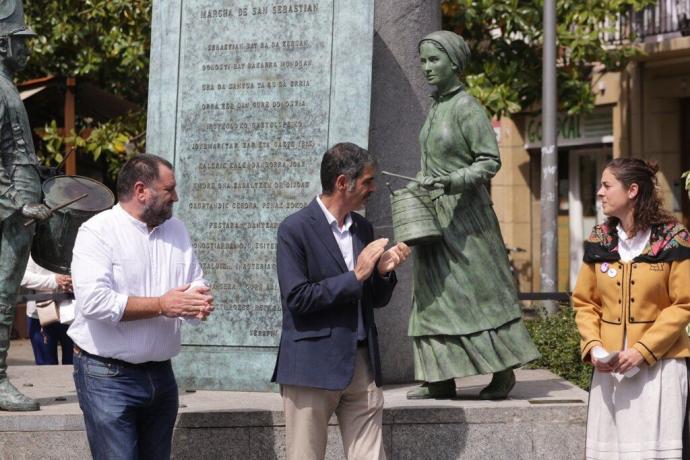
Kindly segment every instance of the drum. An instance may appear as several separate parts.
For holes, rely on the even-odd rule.
[[[404,242],[409,246],[428,244],[442,239],[442,233],[436,218],[434,205],[428,190],[420,186],[414,189],[405,188],[392,192],[391,203],[392,217],[395,241]]]
[[[42,186],[44,204],[50,208],[54,208],[87,193],[87,196],[61,209],[54,211],[49,219],[37,223],[31,254],[36,263],[46,269],[61,274],[70,274],[70,269],[72,258],[72,251],[80,225],[96,214],[113,206],[115,200],[111,191],[104,185],[89,178],[78,176],[56,176],[45,181]]]

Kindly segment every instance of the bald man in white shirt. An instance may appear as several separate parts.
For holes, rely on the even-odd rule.
[[[72,273],[77,308],[74,322],[68,332],[75,344],[74,375],[80,406],[83,412],[91,453],[95,459],[166,459],[170,457],[172,435],[178,407],[178,390],[170,361],[180,350],[180,327],[184,321],[199,322],[213,311],[212,298],[191,245],[190,237],[183,223],[172,217],[172,206],[177,200],[175,177],[170,163],[155,155],[141,154],[129,160],[120,171],[117,183],[118,205],[95,216],[80,227],[73,252]]]

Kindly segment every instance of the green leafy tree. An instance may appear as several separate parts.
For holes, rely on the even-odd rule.
[[[42,158],[44,164],[49,165],[62,162],[64,158],[65,145],[69,143],[77,152],[86,152],[96,161],[102,161],[105,167],[105,174],[110,183],[114,184],[118,172],[123,163],[134,155],[145,150],[145,129],[146,121],[144,111],[113,119],[108,122],[92,126],[88,119],[83,122],[84,126],[79,133],[72,131],[64,136],[54,120],[40,132],[44,154]]]
[[[77,132],[61,134],[55,122],[50,123],[39,131],[43,141],[40,153],[46,163],[59,163],[62,159],[64,143],[72,144],[78,152],[90,155],[96,160],[104,158],[108,176],[112,179],[125,159],[144,149],[145,112],[148,84],[151,14],[152,0],[24,0],[28,25],[39,35],[31,42],[32,56],[26,69],[18,78],[24,80],[51,75],[77,77],[80,81],[87,80],[112,93],[136,103],[142,107],[142,112],[95,125],[88,119],[77,119]]]
[[[468,90],[484,104],[491,113],[499,116],[524,111],[541,99],[541,86],[543,37],[543,0],[444,0],[442,6],[444,17],[444,27],[460,34],[467,40],[473,54],[466,78]],[[561,108],[573,114],[593,110],[595,97],[591,83],[592,70],[595,64],[608,71],[620,70],[640,51],[629,43],[635,37],[625,37],[625,44],[614,46],[606,41],[605,34],[615,32],[614,27],[606,24],[615,24],[618,14],[653,4],[655,0],[570,0],[557,2],[558,94]]]
[[[75,76],[93,81],[101,87],[136,103],[144,106],[147,96],[151,16],[151,0],[25,0],[24,4],[28,23],[39,36],[32,41],[32,56],[27,68],[21,76],[24,79],[48,75]]]

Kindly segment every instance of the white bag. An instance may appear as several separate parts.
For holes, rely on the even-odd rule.
[[[51,324],[59,322],[60,318],[58,308],[55,302],[51,300],[36,303],[36,311],[38,316],[39,322],[42,327],[47,326]]]

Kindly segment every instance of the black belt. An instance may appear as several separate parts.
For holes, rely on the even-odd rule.
[[[367,348],[368,346],[368,340],[366,339],[358,341],[357,342],[357,348]]]
[[[109,358],[103,357],[89,353],[75,345],[74,346],[74,352],[77,354],[83,355],[89,358],[102,363],[107,364],[112,364],[121,366],[125,367],[145,369],[163,365],[170,363],[170,360],[162,361],[151,361],[140,363],[131,363],[117,359],[113,358]]]

